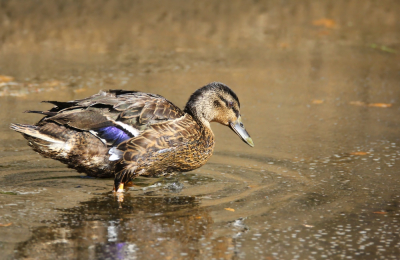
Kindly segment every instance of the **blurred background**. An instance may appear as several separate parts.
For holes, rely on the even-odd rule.
[[[126,0],[42,1],[0,0],[0,179],[0,253],[8,259],[80,259],[398,259],[400,239],[399,145],[400,51],[400,2],[387,0],[333,0],[197,1],[187,0],[153,1]],[[231,87],[240,99],[243,120],[256,148],[249,148],[227,128],[213,123],[217,143],[214,155],[207,165],[193,172],[157,181],[141,180],[127,193],[123,206],[111,195],[112,180],[88,179],[59,163],[39,156],[30,149],[21,135],[9,130],[10,123],[36,123],[41,116],[21,113],[26,110],[49,109],[49,104],[38,103],[43,100],[67,101],[92,95],[103,89],[127,89],[160,94],[182,108],[192,92],[212,81],[220,81]]]

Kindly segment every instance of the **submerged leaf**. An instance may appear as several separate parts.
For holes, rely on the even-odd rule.
[[[14,192],[0,191],[0,194],[11,195],[18,195],[18,193]]]
[[[386,52],[391,53],[397,53],[397,51],[393,49],[383,45],[380,46],[376,44],[372,44],[368,46],[371,48],[376,49]]]

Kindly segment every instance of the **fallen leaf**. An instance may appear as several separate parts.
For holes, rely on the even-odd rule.
[[[0,227],[6,227],[12,225],[11,221],[10,223],[4,224],[0,224]]]
[[[14,80],[14,78],[10,76],[0,75],[0,82],[3,83],[9,82]]]
[[[374,212],[372,213],[379,214],[387,214],[387,212]]]
[[[336,27],[336,22],[332,19],[328,19],[325,18],[321,19],[315,20],[311,23],[315,26],[320,26],[331,29]]]
[[[224,209],[229,211],[234,212],[235,210],[231,208],[224,208]]]
[[[313,101],[312,99],[312,104],[320,104],[324,103],[324,100],[320,100],[314,99]]]
[[[195,219],[202,219],[202,216],[196,216]]]
[[[390,107],[393,105],[390,103],[367,103],[360,101],[352,101],[349,103],[350,105],[361,106],[375,107],[386,108]]]
[[[362,155],[360,156],[365,155],[369,154],[369,152],[356,151],[358,152],[353,152],[349,154],[354,155]]]
[[[370,107],[376,107],[385,108],[390,107],[393,105],[389,103],[372,103],[367,105]]]

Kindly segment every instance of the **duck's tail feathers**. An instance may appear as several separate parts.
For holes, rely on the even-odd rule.
[[[40,125],[10,124],[10,128],[22,134],[28,140],[28,144],[37,152],[43,156],[58,160],[68,165],[68,167],[73,168],[90,176],[99,177],[105,177],[109,178],[114,176],[113,165],[115,162],[107,160],[110,155],[108,153],[109,148],[96,137],[89,132],[81,131],[77,131],[51,122]],[[119,155],[119,151],[115,151],[114,157]]]
[[[57,112],[43,111],[36,111],[32,110],[28,110],[23,113],[33,113],[45,115],[49,116],[53,116],[57,115]]]
[[[41,131],[39,126],[28,125],[24,124],[11,124],[10,127],[11,129],[27,136],[47,142],[50,144],[64,144],[65,142],[66,141],[57,138],[48,134],[44,133]],[[40,143],[44,144],[43,142]]]

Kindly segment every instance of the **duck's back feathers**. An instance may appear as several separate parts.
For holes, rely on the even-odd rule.
[[[46,115],[37,125],[43,125],[49,122],[54,122],[60,125],[83,131],[89,131],[111,145],[117,144],[132,137],[137,136],[151,125],[181,117],[184,113],[177,107],[168,101],[162,96],[134,91],[111,90],[107,92],[101,92],[90,97],[84,99],[67,102],[49,101],[45,101],[57,105],[48,111],[26,111],[33,113],[38,113]]]
[[[77,165],[84,165],[80,170],[92,175],[109,176],[109,173],[101,175],[100,170],[103,170],[122,158],[123,151],[115,149],[118,145],[130,139],[135,139],[147,130],[151,130],[151,136],[161,136],[152,129],[152,125],[163,125],[182,117],[184,113],[177,107],[168,101],[162,96],[133,91],[110,90],[106,92],[102,91],[88,98],[66,102],[50,101],[46,102],[56,105],[51,109],[47,111],[26,111],[32,113],[37,113],[45,115],[35,126],[25,125],[12,125],[12,129],[24,134],[29,141],[34,150],[47,157],[51,157],[67,163],[71,167],[78,169]],[[96,154],[97,162],[91,163],[91,156],[97,150],[101,152]],[[91,143],[91,151],[82,151],[87,149],[87,142]],[[137,143],[146,144],[138,139]],[[74,159],[80,159],[82,163],[78,162]],[[144,135],[149,137],[149,132]],[[101,160],[97,159],[102,156]]]
[[[48,102],[57,105],[50,110],[43,113],[51,114],[43,120],[57,121],[62,124],[66,122],[74,124],[75,121],[81,121],[78,128],[82,128],[86,123],[88,128],[98,127],[96,124],[102,124],[107,121],[119,121],[130,124],[134,127],[141,128],[143,125],[157,123],[161,120],[177,119],[183,115],[181,109],[171,103],[162,96],[134,91],[112,90],[105,92],[101,92],[90,97],[84,99],[67,102],[47,101]],[[56,116],[50,116],[56,112]]]

